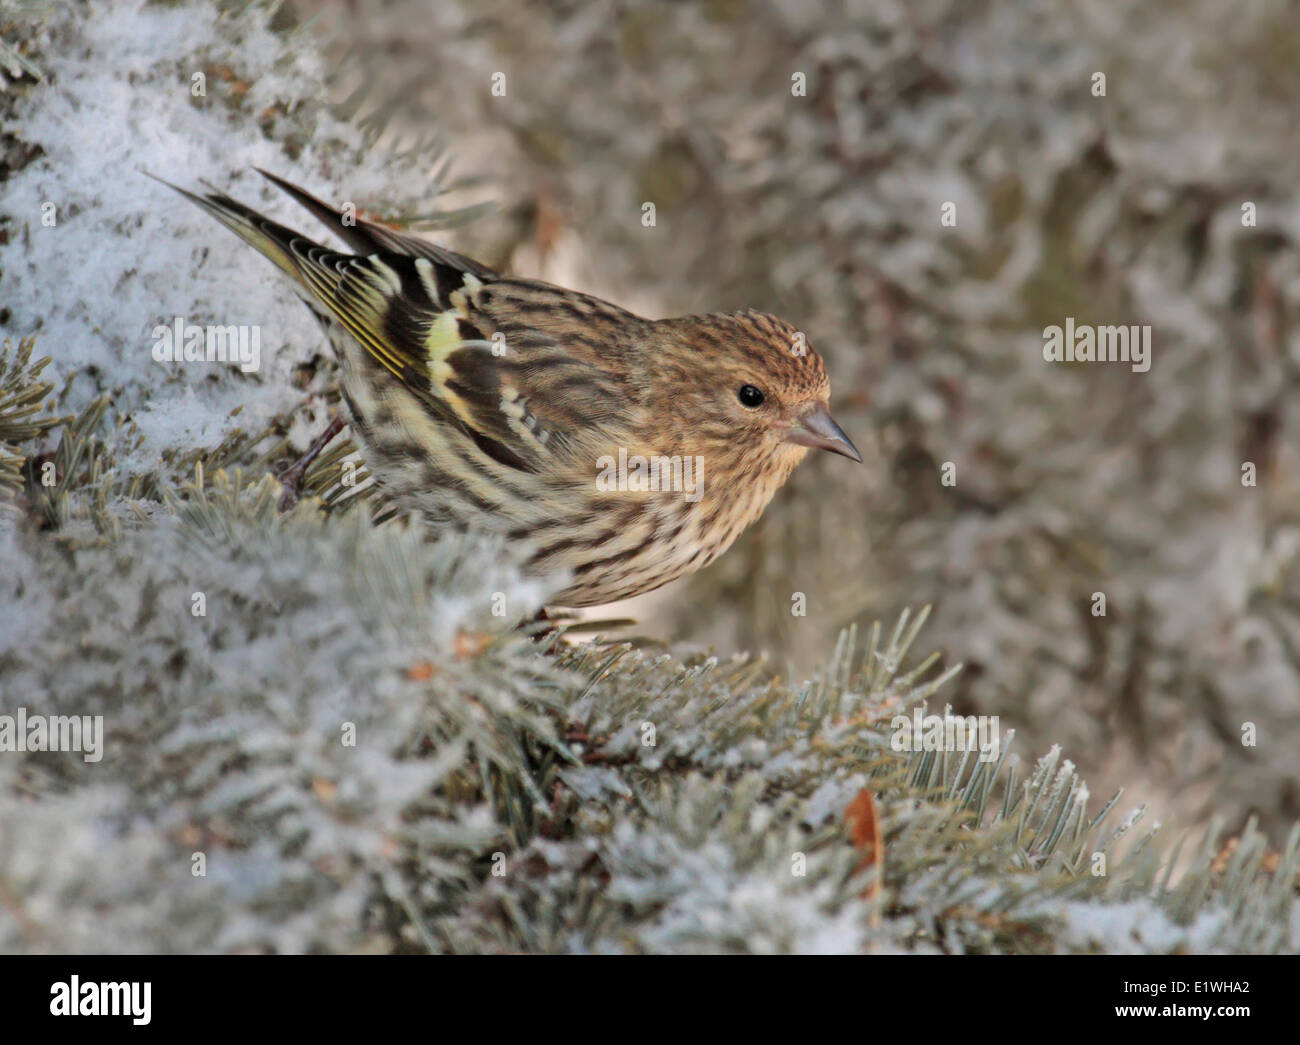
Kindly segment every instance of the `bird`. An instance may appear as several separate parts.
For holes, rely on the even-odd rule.
[[[526,574],[557,579],[547,606],[569,608],[597,606],[643,594],[711,564],[760,516],[811,448],[862,461],[862,457],[829,412],[830,385],[823,360],[793,323],[756,310],[648,320],[600,298],[533,279],[511,277],[445,247],[335,207],[261,168],[257,170],[337,234],[351,251],[333,250],[239,202],[209,184],[199,193],[168,183],[280,268],[320,322],[339,361],[342,398],[367,465],[388,499],[437,526],[489,532],[521,546]],[[318,452],[343,425],[338,418],[312,448]],[[300,482],[305,461],[288,479]]]

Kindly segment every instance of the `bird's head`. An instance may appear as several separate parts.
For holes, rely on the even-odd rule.
[[[671,357],[655,368],[663,395],[673,404],[673,423],[680,426],[682,442],[707,459],[780,472],[782,482],[810,449],[823,449],[861,463],[862,457],[830,415],[828,403],[831,390],[823,361],[802,332],[788,322],[763,312],[744,312],[688,317],[666,321],[673,333]]]

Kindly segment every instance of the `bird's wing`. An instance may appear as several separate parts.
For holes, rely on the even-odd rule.
[[[386,369],[436,422],[456,425],[483,453],[503,466],[528,472],[568,469],[591,470],[597,457],[627,445],[642,408],[635,374],[626,364],[647,322],[607,303],[535,281],[505,279],[464,256],[371,225],[357,235],[382,236],[389,245],[364,256],[336,252],[214,190],[201,195],[173,186],[289,274],[303,295],[320,305],[351,334],[370,360]]]

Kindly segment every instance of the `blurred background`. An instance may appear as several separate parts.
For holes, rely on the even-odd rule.
[[[829,364],[836,417],[863,450],[867,465],[811,456],[757,527],[711,570],[613,610],[638,618],[637,632],[683,643],[768,652],[780,672],[800,679],[824,657],[843,625],[893,619],[904,606],[935,605],[922,644],[966,665],[953,691],[959,713],[998,714],[1031,757],[1059,742],[1099,793],[1121,784],[1186,823],[1214,806],[1237,828],[1253,813],[1276,836],[1300,811],[1300,332],[1300,142],[1300,6],[1278,2],[1055,2],[723,0],[701,3],[294,0],[333,61],[360,70],[353,86],[390,116],[395,138],[437,126],[453,145],[462,202],[496,201],[497,212],[439,238],[494,265],[598,294],[652,317],[753,307],[783,315],[805,331]],[[1152,326],[1152,368],[1140,374],[1121,364],[1043,362],[1043,327],[1076,322]],[[807,616],[792,616],[792,593],[806,594]],[[943,463],[955,464],[956,486],[940,483]],[[656,205],[655,227],[641,224],[644,202]],[[1255,465],[1256,486],[1242,485],[1244,463]]]

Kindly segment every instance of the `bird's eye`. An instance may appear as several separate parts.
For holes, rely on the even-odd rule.
[[[737,394],[739,402],[744,406],[748,408],[756,408],[764,402],[765,397],[763,391],[752,385],[746,384],[739,389]]]

